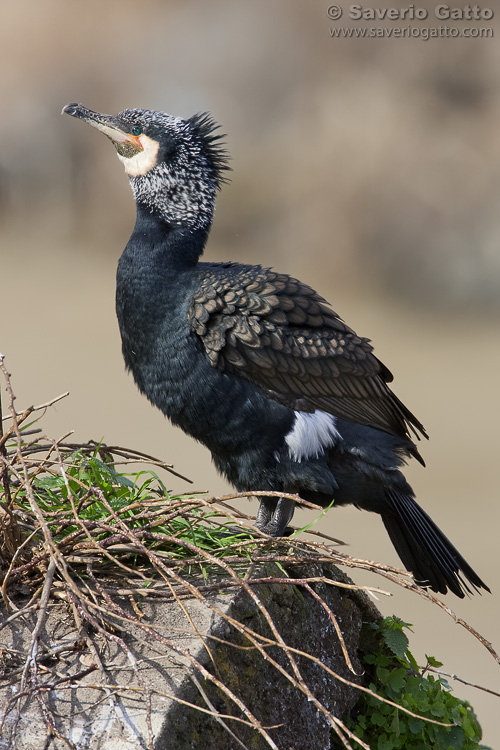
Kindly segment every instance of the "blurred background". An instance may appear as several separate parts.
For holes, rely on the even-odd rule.
[[[496,469],[499,448],[500,294],[500,132],[500,30],[497,21],[435,21],[433,2],[418,3],[430,13],[427,21],[359,22],[349,21],[347,0],[342,20],[329,20],[327,2],[294,0],[240,2],[189,0],[86,0],[85,5],[58,0],[3,4],[0,34],[2,63],[0,137],[0,347],[12,376],[19,409],[69,390],[72,394],[44,417],[44,430],[56,438],[73,429],[75,440],[100,439],[160,456],[195,481],[195,488],[221,494],[229,489],[213,470],[208,452],[168,424],[139,394],[123,367],[114,308],[114,268],[134,224],[134,206],[129,187],[111,144],[91,129],[58,113],[65,103],[77,101],[101,112],[114,113],[129,106],[156,109],[183,116],[210,109],[226,134],[232,157],[232,182],[221,192],[206,258],[272,265],[313,285],[358,333],[373,340],[377,354],[395,374],[395,391],[426,426],[432,440],[420,447],[428,468],[412,465],[406,473],[420,500],[494,592],[462,602],[448,595],[446,603],[500,649],[498,563],[499,502]],[[377,604],[385,614],[395,613],[416,627],[412,647],[421,664],[428,652],[445,662],[444,670],[498,691],[500,668],[474,638],[429,603],[393,587]],[[378,517],[351,509],[332,510],[320,528],[347,542],[350,554],[397,565],[398,560]],[[409,27],[490,28],[490,37],[334,38],[329,29],[372,27]],[[483,726],[485,743],[497,749],[499,699],[454,682],[455,693],[471,701]],[[166,474],[167,486],[185,492],[189,486]],[[359,582],[380,585],[379,578],[355,576]],[[310,514],[302,511],[296,521],[310,520]]]

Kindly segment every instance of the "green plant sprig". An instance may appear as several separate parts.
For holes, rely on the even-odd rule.
[[[409,641],[404,629],[411,626],[395,616],[386,618],[377,623],[365,624],[365,639],[369,647],[363,658],[370,680],[369,688],[374,692],[421,716],[451,725],[444,727],[407,715],[389,704],[381,702],[363,692],[351,717],[345,723],[354,734],[370,746],[371,750],[446,750],[490,750],[479,743],[482,736],[480,727],[469,703],[456,697],[445,679],[425,674],[429,667],[438,668],[442,664],[432,656],[426,656],[427,663],[421,670],[409,648]],[[334,741],[333,747],[341,747]]]

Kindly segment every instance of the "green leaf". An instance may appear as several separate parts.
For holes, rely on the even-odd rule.
[[[408,717],[408,727],[411,733],[416,735],[421,733],[424,726],[425,726],[425,722],[423,720],[412,717]]]
[[[413,655],[409,649],[407,649],[406,653],[406,657],[409,663],[413,670],[417,673],[420,671],[417,663]]]
[[[400,728],[399,711],[395,709],[393,719],[390,725],[390,732],[396,736],[399,737],[400,733]]]
[[[468,738],[474,739],[478,738],[478,731],[477,733],[478,728],[473,718],[469,715],[469,716],[465,717],[462,723],[462,729],[464,730],[465,734]]]
[[[383,634],[384,640],[389,649],[399,658],[403,658],[405,656],[409,643],[407,636],[400,628],[391,628],[389,629],[385,629]]]
[[[427,665],[432,667],[435,668],[439,668],[443,666],[443,663],[439,661],[434,657],[426,654],[425,657],[427,661]]]
[[[290,536],[291,540],[295,538],[302,533],[308,531],[312,527],[318,523],[327,513],[334,504],[334,499],[326,508],[325,506],[324,510],[320,514],[320,515],[307,524],[293,532]]]
[[[376,672],[377,677],[380,682],[385,686],[388,682],[390,675],[391,674],[389,670],[383,667],[377,667]]]
[[[404,668],[399,668],[393,670],[390,674],[388,681],[388,685],[390,686],[393,691],[397,693],[401,691],[405,684],[407,672]]]
[[[62,476],[45,476],[47,477],[36,478],[34,483],[36,487],[43,489],[52,489],[59,488],[64,486],[64,480]]]
[[[446,709],[444,703],[438,702],[437,702],[432,705],[430,709],[430,713],[436,718],[444,716],[446,712]]]

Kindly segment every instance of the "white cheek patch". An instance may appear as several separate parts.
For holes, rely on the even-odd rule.
[[[333,446],[341,437],[336,427],[335,417],[322,411],[318,410],[312,413],[296,411],[292,430],[286,435],[285,440],[288,446],[289,454],[292,460],[299,462],[304,459],[317,458],[324,454],[326,448]]]
[[[157,160],[160,143],[143,134],[139,138],[140,142],[144,149],[130,158],[117,154],[119,159],[124,165],[127,175],[135,177],[147,175],[157,164]]]

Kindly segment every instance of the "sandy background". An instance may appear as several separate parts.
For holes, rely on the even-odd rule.
[[[373,339],[377,354],[395,374],[395,391],[424,423],[432,439],[421,448],[428,467],[410,466],[407,473],[420,501],[491,587],[493,594],[462,601],[449,596],[445,601],[500,649],[498,582],[498,488],[500,329],[499,189],[500,185],[499,22],[448,22],[461,32],[467,27],[494,29],[494,38],[333,39],[329,28],[363,26],[347,19],[333,22],[327,16],[328,3],[283,0],[243,2],[187,0],[70,4],[61,0],[3,6],[0,34],[2,66],[0,136],[0,351],[6,355],[20,408],[69,390],[71,395],[44,418],[45,429],[56,438],[72,428],[77,439],[99,438],[159,455],[195,481],[196,488],[216,493],[228,489],[212,468],[208,453],[172,427],[139,395],[123,367],[114,309],[114,268],[134,223],[134,207],[127,181],[110,144],[93,130],[58,114],[65,103],[77,100],[98,111],[114,113],[128,106],[160,109],[183,116],[210,109],[227,134],[234,174],[220,196],[206,259],[230,259],[271,265],[314,285],[357,332]],[[499,691],[500,669],[478,643],[448,617],[424,601],[393,588],[393,598],[379,601],[381,609],[415,624],[412,648],[421,661],[425,651],[443,660],[447,671]],[[323,529],[349,543],[352,554],[397,565],[397,559],[378,517],[351,509],[330,512]],[[484,729],[484,742],[497,749],[499,698],[456,684],[456,693],[472,701]],[[415,28],[447,25],[434,19],[434,4],[423,2],[430,15],[426,22],[411,22]],[[167,486],[182,492],[188,487],[167,477]]]

